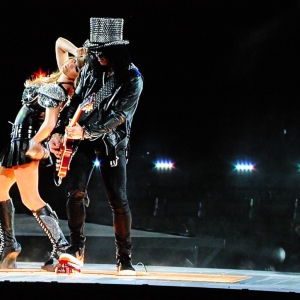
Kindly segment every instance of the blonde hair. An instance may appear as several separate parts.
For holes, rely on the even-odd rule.
[[[54,72],[48,76],[36,77],[32,79],[27,79],[24,84],[25,87],[34,86],[32,85],[39,84],[41,85],[46,84],[56,82],[62,73],[61,71],[58,71]]]
[[[38,84],[42,85],[56,82],[62,73],[62,72],[58,70],[54,72],[47,76],[37,77],[31,79],[27,79],[24,84],[25,87],[34,86],[32,85]],[[76,87],[78,85],[80,70],[77,76],[74,80],[74,87]],[[73,57],[69,57],[67,60],[67,61],[75,58]]]

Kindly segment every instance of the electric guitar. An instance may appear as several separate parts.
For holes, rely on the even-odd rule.
[[[60,156],[56,161],[56,169],[57,173],[58,181],[55,185],[60,185],[62,181],[63,178],[65,178],[67,173],[69,169],[73,151],[74,151],[74,141],[76,140],[68,138],[66,132],[63,138],[63,142],[60,147]],[[87,112],[93,110],[93,104],[95,100],[95,94],[91,94],[93,95],[88,96],[78,107],[73,117],[69,122],[69,126],[73,126],[76,125],[77,121],[78,121],[80,116],[83,111]]]

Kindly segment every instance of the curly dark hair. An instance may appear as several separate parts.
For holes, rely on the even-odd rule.
[[[122,82],[125,76],[128,71],[128,68],[131,63],[131,57],[127,48],[126,45],[114,45],[105,47],[98,49],[98,52],[101,52],[103,57],[108,58],[110,65],[114,71],[115,76],[118,81]],[[87,61],[92,69],[95,77],[99,77],[106,68],[100,64],[97,57],[93,55],[88,55]]]

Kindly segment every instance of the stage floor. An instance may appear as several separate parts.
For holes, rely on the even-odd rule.
[[[163,292],[173,292],[180,298],[197,293],[210,292],[211,296],[221,291],[222,295],[230,292],[235,294],[239,292],[260,292],[264,294],[282,292],[285,297],[297,295],[300,291],[300,273],[286,273],[274,271],[263,271],[209,268],[203,267],[165,265],[149,264],[144,260],[145,248],[138,246],[139,242],[148,245],[162,242],[165,247],[172,243],[190,247],[195,242],[199,242],[204,247],[213,246],[212,252],[218,252],[223,245],[223,240],[218,240],[207,238],[197,240],[166,234],[136,230],[132,230],[132,236],[136,243],[134,265],[137,271],[137,276],[118,276],[113,258],[112,263],[106,259],[104,263],[94,263],[92,258],[85,263],[80,274],[65,275],[46,272],[40,268],[44,259],[34,255],[29,259],[26,255],[38,247],[44,254],[45,235],[33,217],[17,213],[15,220],[16,236],[22,240],[22,250],[23,254],[18,261],[18,268],[12,270],[0,269],[0,287],[13,287],[14,292],[21,295],[26,288],[30,289],[43,285],[43,289],[50,284],[53,290],[54,285],[59,293],[68,287],[78,296],[93,290],[96,291],[105,289],[110,292],[119,289],[130,288],[131,295],[136,294],[138,299],[141,293],[153,296],[159,296]],[[104,252],[113,253],[114,249],[113,240],[113,227],[94,224],[86,224],[85,231],[88,241],[95,239],[97,247],[87,246],[88,250],[96,253],[98,257],[102,247],[107,247]],[[67,221],[61,219],[60,224],[65,234],[68,233]],[[162,255],[153,248],[150,253],[153,257]],[[170,253],[170,248],[165,248],[166,256]],[[137,259],[139,253],[143,259]],[[179,247],[177,254],[182,250]],[[207,255],[211,256],[210,249]]]
[[[140,264],[135,265],[137,276],[118,276],[115,265],[111,264],[85,264],[82,269],[81,273],[68,275],[62,274],[57,274],[45,271],[40,268],[41,262],[29,263],[19,262],[17,269],[10,270],[4,269],[0,270],[0,282],[11,283],[15,283],[19,282],[26,283],[49,283],[90,284],[113,285],[118,286],[123,285],[157,287],[171,287],[200,288],[248,291],[277,292],[282,292],[291,294],[300,293],[300,273],[285,273],[266,271],[234,270],[224,269],[193,268],[150,266],[144,266]]]

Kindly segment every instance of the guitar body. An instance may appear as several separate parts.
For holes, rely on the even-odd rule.
[[[56,162],[56,170],[58,173],[57,175],[59,179],[57,185],[61,185],[62,178],[66,177],[66,175],[69,169],[72,155],[74,148],[74,139],[69,139],[65,133],[64,137],[63,142],[60,149],[60,157]],[[70,121],[69,126],[74,126],[77,122],[83,110],[88,111],[93,109],[93,105],[95,98],[95,94],[92,94],[78,107],[73,117]]]
[[[71,160],[71,156],[73,152],[74,144],[74,140],[72,139],[65,139],[65,140],[61,148],[61,160],[60,158],[59,163],[57,166],[58,177],[61,178],[67,177],[66,176],[67,172],[69,169],[70,164]]]

